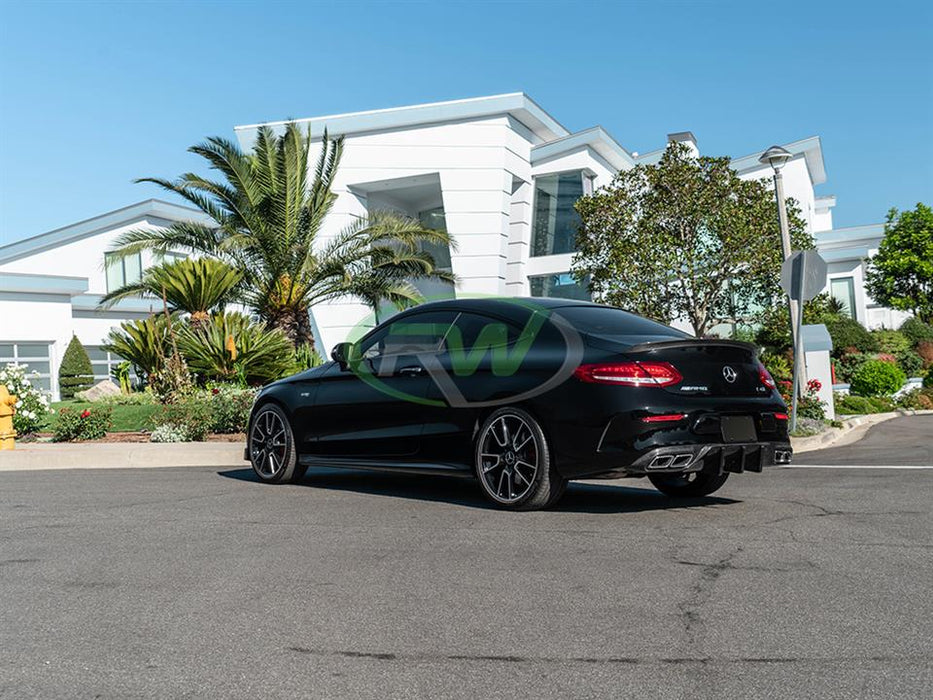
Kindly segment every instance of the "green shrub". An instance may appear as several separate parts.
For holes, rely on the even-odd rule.
[[[857,321],[847,317],[840,317],[826,321],[827,329],[831,337],[833,345],[833,356],[838,357],[844,354],[852,352],[851,348],[862,353],[878,352],[878,344],[876,338]]]
[[[897,354],[896,358],[898,366],[903,370],[907,377],[912,377],[917,376],[924,366],[924,362],[920,355],[912,350],[908,349]]]
[[[761,354],[761,361],[775,381],[788,380],[792,380],[792,371],[791,364],[785,355],[767,351]]]
[[[893,411],[895,407],[895,403],[891,398],[880,396],[873,396],[868,398],[868,402],[872,405],[876,412],[880,413]]]
[[[254,390],[228,385],[214,386],[208,391],[211,414],[211,432],[227,434],[238,433],[246,433],[249,417],[256,394]]]
[[[93,384],[93,371],[89,357],[85,349],[74,334],[64,353],[59,370],[59,380],[61,399],[66,400],[73,399],[76,393],[90,388]]]
[[[79,411],[67,408],[61,408],[54,423],[53,440],[57,442],[64,442],[99,439],[104,437],[111,426],[111,409],[107,407],[94,407]]]
[[[877,412],[874,406],[865,397],[850,395],[836,395],[834,402],[836,413],[847,415],[868,414]]]
[[[922,386],[925,388],[933,388],[933,371],[930,371],[923,379]]]
[[[294,368],[294,350],[292,344],[282,331],[268,329],[240,313],[229,312],[215,315],[208,322],[200,327],[185,326],[180,329],[178,335],[178,345],[191,370],[206,380],[210,380],[250,384],[265,383],[290,374]]]
[[[878,329],[871,332],[876,340],[879,352],[895,355],[911,349],[912,343],[910,339],[900,331],[884,329]]]
[[[912,317],[904,322],[899,328],[899,332],[906,336],[915,348],[920,341],[933,341],[933,324],[926,323],[915,317]]]
[[[835,368],[837,382],[846,383],[850,383],[853,375],[858,368],[867,361],[872,359],[871,355],[860,353],[846,353],[836,359],[834,364]]]
[[[877,360],[869,360],[857,368],[852,377],[850,389],[855,394],[867,397],[891,395],[901,388],[906,380],[904,373],[896,364]]]
[[[169,426],[184,434],[187,441],[203,441],[211,429],[211,410],[209,402],[203,395],[192,395],[180,399],[172,403],[163,405],[161,411],[153,415],[150,420],[153,429],[163,426]]]

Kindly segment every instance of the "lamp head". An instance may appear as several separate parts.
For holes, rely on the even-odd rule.
[[[768,164],[777,172],[784,166],[787,161],[793,158],[793,154],[779,146],[775,145],[766,150],[759,158],[759,163]]]

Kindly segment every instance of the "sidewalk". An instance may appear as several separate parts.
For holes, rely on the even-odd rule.
[[[933,410],[914,410],[903,409],[892,412],[855,416],[842,420],[843,428],[830,428],[822,433],[813,436],[791,439],[792,446],[796,455],[816,450],[847,445],[860,440],[871,427],[879,423],[896,418],[913,415],[920,415],[933,414]]]
[[[60,469],[142,468],[206,466],[227,467],[247,467],[248,463],[243,460],[244,442],[196,442],[187,443],[18,443],[13,451],[0,451],[0,471]]]

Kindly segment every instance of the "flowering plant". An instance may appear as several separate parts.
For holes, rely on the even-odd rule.
[[[822,389],[822,383],[816,379],[810,379],[807,383],[805,395],[798,400],[798,413],[799,417],[811,418],[819,420],[825,419],[825,407],[816,394]],[[789,408],[792,404],[792,382],[784,380],[778,382],[778,388],[783,400]]]
[[[16,396],[17,400],[14,406],[13,426],[18,435],[22,436],[37,432],[41,427],[48,414],[52,412],[49,406],[50,402],[49,394],[32,385],[31,380],[37,378],[38,372],[27,373],[27,365],[9,363],[0,369],[0,383],[6,386],[10,394]]]
[[[60,409],[54,425],[54,440],[58,442],[103,439],[111,426],[111,409],[107,407],[96,407],[92,410],[87,408],[79,413],[69,408]]]

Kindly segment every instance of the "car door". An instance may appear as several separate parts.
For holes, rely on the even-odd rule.
[[[427,413],[422,438],[422,451],[436,461],[471,463],[473,434],[479,417],[489,410],[491,402],[509,403],[510,397],[519,397],[547,379],[549,365],[543,373],[536,370],[534,358],[528,356],[536,350],[537,323],[531,321],[531,312],[523,319],[507,319],[465,310],[456,317],[437,357],[437,380],[428,387],[428,399],[439,399],[443,405]]]
[[[371,459],[408,457],[417,460],[422,427],[431,406],[426,400],[431,378],[424,365],[424,353],[436,353],[456,313],[445,311],[404,313],[378,327],[357,344],[357,361],[343,367],[334,362],[320,378],[314,400],[313,425],[308,428],[315,438],[307,445],[310,453],[320,456],[351,457]]]

